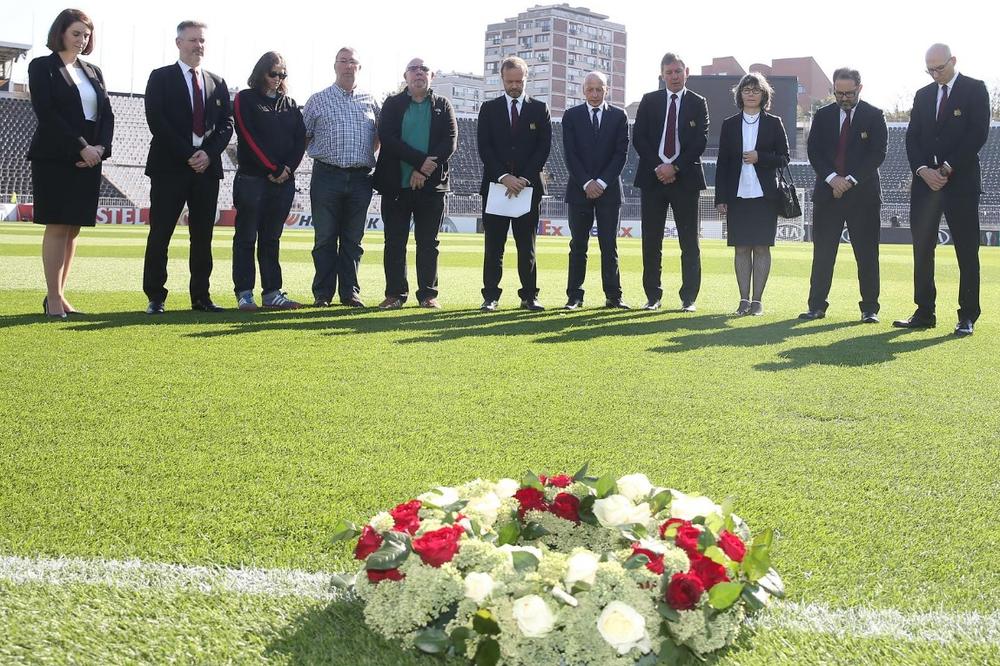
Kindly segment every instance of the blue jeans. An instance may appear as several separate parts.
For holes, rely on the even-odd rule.
[[[315,300],[331,301],[339,283],[339,295],[341,302],[346,303],[359,295],[358,270],[363,252],[361,244],[372,194],[372,179],[369,172],[342,169],[315,160],[311,182],[312,221],[315,233],[314,247],[312,253],[315,271],[312,289]]]
[[[271,294],[282,289],[282,276],[279,261],[279,250],[280,238],[295,194],[294,179],[290,179],[281,184],[276,184],[261,176],[249,176],[238,173],[234,182],[233,199],[236,210],[232,273],[235,292],[237,296],[244,292],[254,290],[255,280],[254,249],[256,245],[261,278],[262,294]]]

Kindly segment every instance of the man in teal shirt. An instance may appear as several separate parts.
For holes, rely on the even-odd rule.
[[[406,263],[406,248],[412,218],[416,243],[417,284],[416,297],[421,307],[439,308],[437,275],[438,235],[444,212],[444,197],[448,189],[448,161],[457,148],[457,124],[452,106],[446,98],[436,96],[430,86],[434,74],[421,58],[413,58],[404,70],[405,90],[385,100],[382,109],[379,128],[381,148],[375,172],[374,187],[382,196],[381,208],[385,239],[384,266],[386,281],[385,299],[379,307],[386,310],[401,308],[409,296]]]

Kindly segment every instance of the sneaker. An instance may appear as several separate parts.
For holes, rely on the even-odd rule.
[[[241,293],[237,298],[238,302],[237,308],[241,311],[257,311],[258,307],[254,300],[253,293],[249,291]]]
[[[403,308],[403,300],[397,296],[388,296],[377,306],[381,310],[393,310]]]
[[[288,298],[285,292],[277,291],[263,297],[263,305],[266,308],[281,309],[297,309],[301,307],[300,303]]]
[[[436,298],[427,298],[419,302],[419,306],[422,308],[435,309],[441,309],[441,305]]]

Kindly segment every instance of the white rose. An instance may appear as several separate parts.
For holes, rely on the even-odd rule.
[[[670,508],[670,516],[684,520],[692,520],[698,516],[707,516],[713,514],[722,514],[722,508],[707,497],[701,496],[686,495],[676,490],[672,490],[673,497]]]
[[[617,486],[619,492],[634,502],[644,498],[648,497],[653,488],[651,483],[647,477],[643,474],[633,474],[624,476],[618,479]]]
[[[644,502],[636,506],[629,518],[629,524],[634,524],[647,525],[652,520],[652,516],[650,506],[648,502]]]
[[[389,513],[383,511],[373,516],[369,523],[372,528],[379,532],[389,531],[394,527],[395,521]]]
[[[507,478],[503,478],[496,483],[494,491],[500,499],[512,498],[520,487],[519,483],[513,479]]]
[[[611,601],[602,612],[597,621],[597,628],[604,640],[617,650],[620,655],[627,654],[633,647],[639,647],[641,651],[648,652],[650,643],[646,634],[645,621],[644,617],[633,608],[621,601]]]
[[[644,538],[639,540],[639,547],[641,548],[657,554],[665,554],[667,551],[667,545],[663,542],[657,539],[651,538]]]
[[[418,496],[417,499],[424,503],[428,503],[438,507],[445,507],[455,503],[460,499],[458,493],[454,488],[448,487],[437,487],[435,491],[430,491]]]
[[[604,499],[595,501],[593,511],[601,525],[609,528],[625,526],[637,523],[645,525],[652,519],[648,501],[637,506],[624,495],[616,494]]]
[[[581,551],[570,556],[567,561],[567,573],[565,577],[566,585],[571,588],[574,583],[578,582],[582,582],[592,585],[594,584],[599,562],[599,557],[594,553],[587,551]]]
[[[481,522],[488,526],[496,522],[501,503],[500,497],[491,491],[483,496],[472,498],[468,503],[463,510],[463,513],[480,519]]]
[[[542,598],[537,595],[530,595],[517,599],[513,604],[512,614],[519,628],[524,636],[531,638],[543,637],[553,630],[555,622],[555,616]]]
[[[540,562],[543,556],[542,552],[539,548],[532,546],[514,546],[510,544],[506,544],[498,548],[499,551],[507,553],[510,559],[511,564],[513,564],[513,552],[527,552],[533,555]]]
[[[465,596],[480,605],[491,593],[495,584],[493,579],[489,574],[485,573],[474,572],[467,575],[464,582]]]

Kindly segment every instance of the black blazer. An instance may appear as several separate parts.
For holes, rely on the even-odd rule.
[[[681,99],[678,124],[680,154],[673,162],[678,168],[677,183],[688,190],[705,190],[706,186],[701,157],[706,147],[709,128],[709,114],[706,99],[688,88]],[[653,171],[663,162],[659,155],[668,108],[669,92],[664,89],[645,94],[640,102],[633,131],[632,143],[640,158],[634,184],[641,188],[655,187],[661,184]]]
[[[186,162],[198,150],[204,150],[212,160],[207,171],[218,179],[222,178],[221,154],[229,143],[234,131],[232,106],[226,82],[220,77],[203,69],[205,84],[205,135],[201,148],[195,148],[192,142],[193,112],[186,81],[179,66],[174,63],[154,70],[150,75],[145,92],[145,113],[152,136],[145,172],[149,176],[183,172],[190,169]]]
[[[551,122],[549,110],[544,102],[523,96],[519,105],[519,118],[516,132],[512,133],[506,96],[502,95],[484,103],[480,109],[477,128],[478,152],[483,165],[481,194],[484,198],[488,195],[489,184],[497,182],[500,177],[507,173],[527,179],[533,189],[533,205],[537,206],[546,188],[542,176],[542,171],[551,150]]]
[[[844,202],[863,201],[881,201],[879,166],[884,162],[887,152],[888,131],[883,111],[864,101],[859,101],[852,111],[851,124],[846,153],[846,172],[858,182],[843,197]],[[808,158],[817,176],[813,196],[813,201],[829,201],[833,199],[833,190],[826,181],[827,177],[836,170],[834,165],[840,134],[840,107],[835,102],[819,109],[815,114],[808,139]]]
[[[80,94],[58,52],[50,55],[33,59],[29,65],[29,86],[32,105],[38,121],[27,156],[29,160],[51,160],[76,162],[80,160],[80,151],[88,144],[83,135],[85,121]],[[97,132],[95,145],[102,145],[105,149],[103,160],[111,156],[114,121],[113,113],[100,68],[78,59],[84,73],[90,81],[98,97],[98,113],[95,121]]]
[[[402,140],[402,124],[404,115],[412,99],[407,90],[386,99],[382,107],[378,127],[378,134],[381,147],[376,166],[373,185],[380,194],[390,195],[397,194],[403,189],[401,182],[402,174],[401,163],[406,162],[418,171],[428,156],[437,158],[437,167],[424,186],[440,192],[448,192],[449,160],[457,149],[457,122],[450,100],[430,92],[431,114],[430,139],[427,153],[417,150]]]
[[[616,204],[621,204],[621,173],[626,162],[628,147],[628,121],[624,110],[609,104],[601,114],[601,124],[596,139],[594,135],[589,104],[585,103],[567,109],[562,120],[564,154],[569,173],[565,198],[566,203],[589,204],[582,186],[590,180],[602,180],[607,184],[607,188],[598,200]]]
[[[760,124],[755,148],[758,154],[758,162],[754,165],[765,199],[778,201],[779,195],[777,188],[777,171],[789,164],[789,153],[786,134],[780,117],[761,111]],[[742,166],[743,141],[742,128],[742,112],[725,119],[721,128],[719,151],[717,162],[715,194],[715,204],[730,204],[736,200]]]
[[[978,153],[988,138],[990,118],[989,95],[983,81],[959,74],[946,102],[944,119],[937,123],[937,107],[938,83],[932,83],[918,90],[915,95],[906,137],[907,153],[911,169],[915,173],[920,166],[936,168],[946,161],[954,170],[945,189],[970,193],[981,192],[981,177]],[[913,183],[918,187],[923,185],[923,180],[914,175]]]

